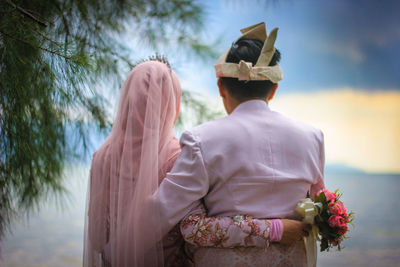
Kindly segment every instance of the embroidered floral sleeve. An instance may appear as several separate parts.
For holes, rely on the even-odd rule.
[[[187,216],[180,224],[181,232],[186,242],[196,246],[207,246],[228,248],[239,247],[248,247],[252,246],[257,247],[269,247],[270,221],[265,219],[255,219],[250,216],[244,215],[239,215],[231,217],[206,217],[205,213]]]

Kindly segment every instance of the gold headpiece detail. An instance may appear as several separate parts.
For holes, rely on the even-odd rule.
[[[254,67],[251,62],[246,62],[242,60],[237,64],[235,63],[227,63],[226,60],[228,54],[231,48],[228,48],[220,57],[215,67],[217,77],[228,77],[237,78],[242,81],[257,80],[269,80],[274,83],[276,83],[283,79],[283,75],[282,70],[278,64],[274,66],[268,66],[275,52],[274,44],[277,37],[278,28],[273,29],[268,36],[266,32],[266,27],[264,21],[255,25],[245,28],[241,30],[242,35],[235,43],[242,38],[257,39],[264,42],[260,55]]]

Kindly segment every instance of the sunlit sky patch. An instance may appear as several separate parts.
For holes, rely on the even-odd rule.
[[[400,101],[400,92],[394,91],[369,92],[365,90],[355,90],[351,88],[337,88],[337,90],[329,90],[312,93],[295,93],[282,95],[270,103],[272,109],[277,110],[284,114],[315,126],[323,130],[325,138],[325,146],[326,162],[331,163],[341,163],[374,173],[400,173]]]

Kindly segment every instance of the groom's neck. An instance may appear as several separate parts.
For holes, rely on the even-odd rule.
[[[252,100],[260,100],[264,101],[268,103],[266,99],[264,98],[247,98],[240,101],[232,97],[229,97],[231,98],[227,101],[225,101],[229,103],[223,103],[225,104],[225,108],[228,114],[231,114],[236,107],[245,102]]]

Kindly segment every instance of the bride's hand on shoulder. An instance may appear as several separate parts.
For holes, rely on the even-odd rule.
[[[296,242],[300,240],[305,236],[308,236],[311,229],[311,225],[304,223],[300,221],[287,219],[281,219],[283,226],[283,232],[281,240],[279,242],[282,244],[291,244]]]

